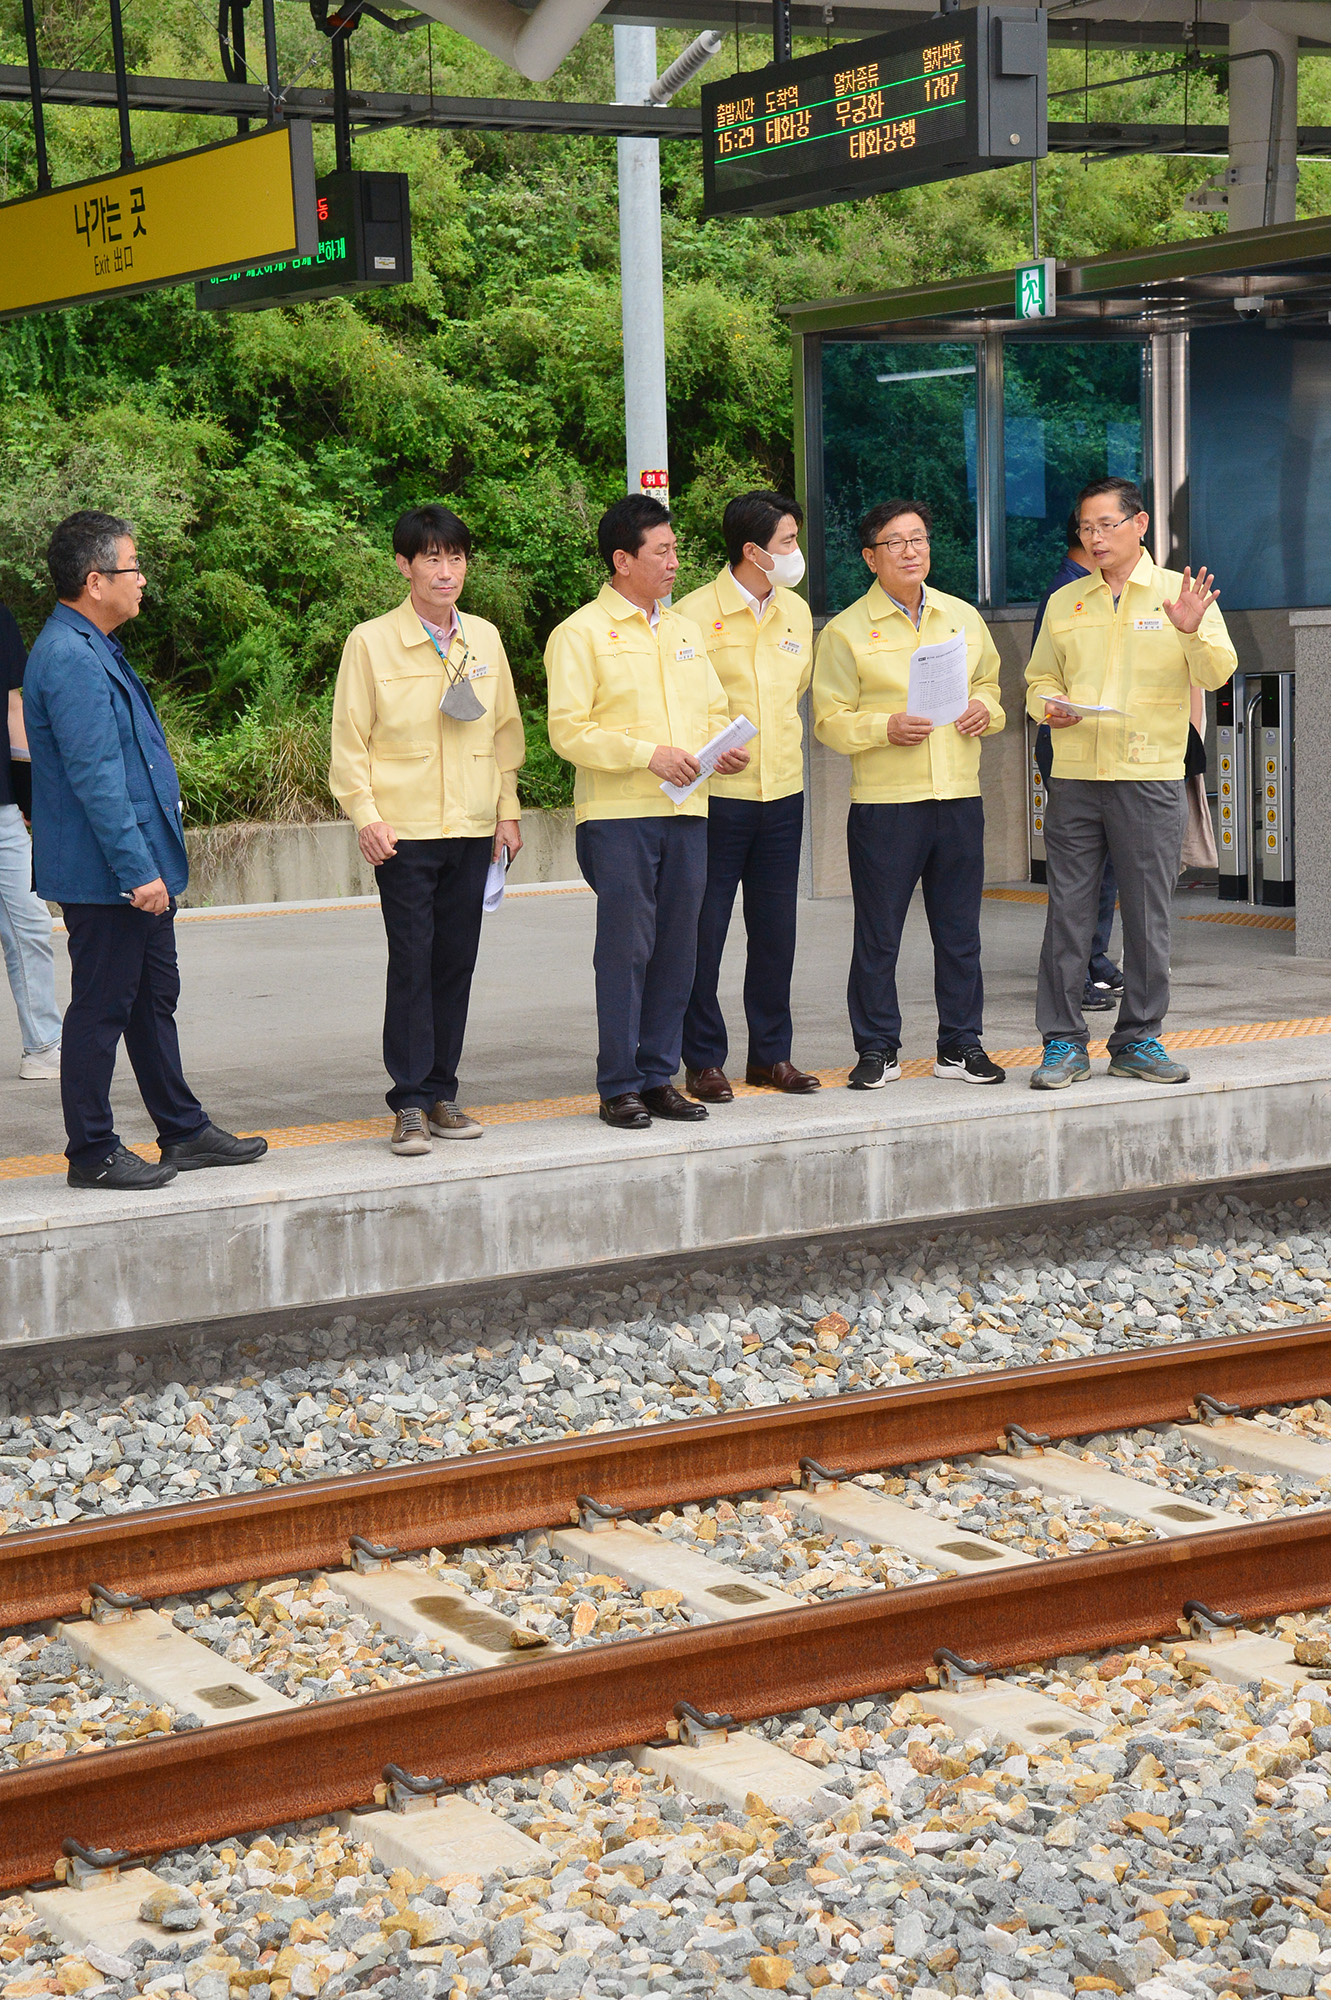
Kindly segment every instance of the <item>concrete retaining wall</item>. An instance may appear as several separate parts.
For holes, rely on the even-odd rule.
[[[417,1298],[453,1287],[662,1255],[696,1255],[804,1236],[1026,1208],[1041,1220],[1051,1203],[1325,1167],[1331,1162],[1331,1038],[1196,1051],[1191,1084],[1155,1090],[1100,1077],[1053,1101],[1020,1087],[974,1093],[927,1079],[905,1081],[872,1100],[828,1088],[817,1100],[742,1099],[700,1127],[654,1127],[645,1134],[611,1133],[588,1117],[492,1127],[477,1146],[437,1148],[423,1161],[398,1161],[380,1140],[275,1151],[254,1168],[187,1175],[153,1196],[119,1197],[71,1191],[57,1177],[0,1183],[0,1347],[322,1307]]]
[[[182,906],[194,907],[312,901],[374,894],[374,871],[363,861],[349,821],[303,825],[241,824],[187,831],[191,878]],[[522,817],[523,848],[513,865],[509,877],[513,884],[577,879],[572,808],[546,811],[528,810]]]

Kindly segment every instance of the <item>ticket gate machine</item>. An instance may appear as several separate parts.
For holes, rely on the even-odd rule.
[[[1218,816],[1219,900],[1259,900],[1267,906],[1290,907],[1295,898],[1293,775],[1294,677],[1288,673],[1246,675],[1239,671],[1216,695],[1216,769]]]

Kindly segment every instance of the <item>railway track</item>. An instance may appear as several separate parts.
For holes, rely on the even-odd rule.
[[[1331,1385],[1331,1324],[993,1373],[484,1454],[431,1466],[324,1481],[0,1537],[0,1601],[6,1626],[56,1620],[80,1643],[114,1658],[117,1636],[152,1633],[164,1658],[193,1650],[204,1728],[0,1774],[0,1888],[16,1888],[49,1876],[68,1840],[133,1855],[155,1853],[255,1828],[368,1806],[390,1764],[456,1786],[495,1774],[677,1737],[679,1704],[743,1721],[927,1684],[945,1648],[963,1685],[935,1698],[964,1704],[984,1693],[963,1663],[982,1659],[996,1672],[1031,1660],[1178,1635],[1186,1604],[1242,1621],[1331,1603],[1331,1513],[1319,1508],[1254,1526],[1094,1470],[1037,1442],[1181,1421],[1201,1450],[1317,1475],[1319,1447],[1280,1439],[1224,1412],[1315,1399]],[[651,1581],[662,1543],[615,1515],[775,1489],[812,1521],[870,1536],[961,1574],[810,1606],[736,1580],[715,1563],[678,1573],[713,1623],[566,1652],[514,1637],[517,1621],[490,1612],[478,1620],[399,1558],[414,1551],[545,1529],[600,1567]],[[255,1698],[204,1649],[137,1604],[233,1582],[327,1569],[365,1612],[433,1627],[472,1670],[371,1694],[219,1720]],[[1021,1559],[854,1484],[856,1475],[960,1457],[1011,1467],[1015,1476],[1053,1494],[1087,1480],[1111,1511],[1150,1521],[1161,1538],[1050,1563]],[[1237,1639],[1216,1646],[1218,1671],[1283,1672],[1279,1641]]]

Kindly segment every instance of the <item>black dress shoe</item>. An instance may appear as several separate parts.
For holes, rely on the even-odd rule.
[[[209,1123],[194,1137],[186,1141],[159,1147],[162,1163],[183,1171],[254,1163],[268,1151],[268,1141],[261,1136],[236,1137]]]
[[[771,1065],[759,1065],[749,1062],[746,1071],[746,1083],[751,1086],[769,1088],[788,1094],[809,1094],[821,1088],[820,1079],[814,1074],[801,1071],[790,1060],[783,1060]]]
[[[81,1167],[71,1163],[67,1175],[67,1184],[72,1187],[88,1189],[97,1188],[119,1191],[148,1191],[164,1186],[175,1178],[177,1170],[174,1165],[150,1163],[120,1146],[101,1161]]]
[[[717,1065],[698,1070],[686,1069],[685,1076],[686,1090],[690,1096],[703,1103],[731,1103],[734,1097],[733,1089],[723,1069]]]
[[[602,1122],[620,1129],[641,1130],[650,1128],[651,1119],[642,1096],[635,1092],[628,1092],[600,1102],[599,1115]]]
[[[690,1121],[705,1119],[708,1115],[705,1104],[692,1102],[670,1083],[645,1089],[641,1093],[641,1100],[653,1117],[659,1117],[667,1120]]]

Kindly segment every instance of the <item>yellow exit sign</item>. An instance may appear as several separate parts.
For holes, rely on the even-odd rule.
[[[302,123],[275,127],[138,168],[0,205],[0,318],[141,292],[274,258],[313,255],[319,243],[311,126]]]

